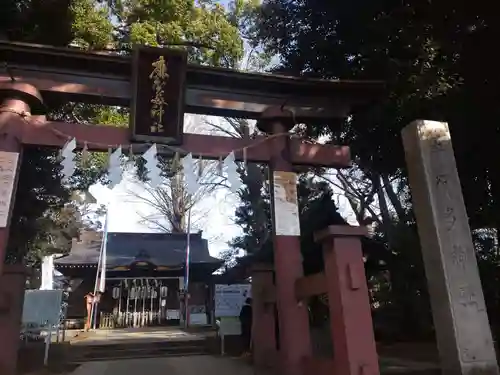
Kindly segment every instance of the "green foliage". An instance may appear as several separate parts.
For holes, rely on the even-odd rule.
[[[19,181],[14,209],[6,258],[7,262],[18,262],[32,250],[38,253],[60,239],[48,241],[49,236],[53,236],[53,231],[60,223],[53,219],[56,212],[63,209],[65,204],[70,199],[68,191],[61,186],[58,164],[56,162],[57,152],[44,150],[37,148],[25,148],[23,155],[23,161],[20,172]],[[72,232],[72,230],[66,230],[67,226],[64,224],[64,235]]]
[[[249,254],[253,254],[262,251],[268,251],[271,244],[269,240],[269,234],[271,229],[270,196],[266,188],[261,196],[261,188],[255,193],[250,184],[254,183],[258,185],[258,181],[254,180],[252,181],[245,181],[248,185],[240,191],[239,196],[241,203],[235,210],[235,224],[242,227],[243,235],[235,237],[229,244],[231,248],[238,250],[243,250]],[[258,171],[262,174],[267,174],[268,169],[267,166],[258,166]],[[256,208],[261,209],[260,213]],[[227,256],[231,255],[230,251]]]
[[[120,37],[119,41],[121,48],[128,49],[134,44],[146,44],[154,46],[163,45],[170,46],[192,44],[201,45],[201,48],[188,47],[190,61],[213,66],[232,66],[243,57],[243,43],[238,29],[238,25],[234,23],[234,14],[230,14],[222,5],[211,2],[197,2],[190,0],[162,1],[157,0],[125,0],[120,3],[116,16],[123,22],[123,26],[120,30]]]
[[[374,2],[359,0],[347,2],[310,0],[306,1],[282,0],[266,0],[255,15],[258,26],[253,35],[270,51],[279,54],[281,64],[278,70],[294,74],[327,78],[358,79],[379,79],[386,82],[387,90],[370,109],[359,109],[340,127],[329,124],[309,127],[310,135],[327,134],[340,143],[349,143],[355,156],[363,168],[373,168],[381,174],[394,174],[405,167],[400,132],[408,123],[418,118],[449,121],[469,214],[474,227],[495,226],[500,210],[498,173],[494,172],[498,167],[489,151],[498,147],[498,131],[487,119],[496,117],[497,107],[493,98],[498,79],[486,40],[496,40],[498,29],[490,6],[483,2],[467,7],[456,4],[444,6],[437,2]]]
[[[3,0],[0,15],[0,36],[10,40],[21,41],[35,43],[44,43],[56,46],[64,46],[71,42],[73,37],[72,32],[73,15],[70,9],[70,0]]]
[[[298,197],[301,231],[301,249],[303,256],[304,269],[307,274],[321,271],[323,266],[321,251],[321,246],[314,242],[313,233],[330,225],[342,225],[346,223],[338,212],[333,197],[333,193],[328,184],[316,181],[313,177],[305,174],[299,177],[298,192]],[[248,187],[240,193],[241,204],[235,211],[235,223],[241,226],[244,235],[235,238],[229,245],[234,249],[243,250],[250,254],[262,256],[271,262],[273,253],[272,238],[269,234],[271,230],[270,203],[268,192],[262,197],[266,218],[264,222],[265,226],[261,231],[256,231],[258,224],[262,224],[262,220],[256,221],[255,213],[252,202],[255,198],[250,193]]]
[[[485,238],[499,236],[500,198],[500,176],[498,164],[491,151],[500,147],[499,131],[493,119],[498,118],[497,89],[500,80],[491,47],[500,34],[496,14],[492,4],[486,2],[462,3],[395,1],[376,2],[365,0],[344,1],[296,0],[264,0],[261,7],[254,13],[255,27],[249,30],[255,45],[262,45],[267,51],[278,55],[279,65],[276,70],[290,74],[326,78],[384,80],[387,89],[370,108],[355,108],[352,116],[340,124],[310,124],[307,131],[309,136],[327,135],[335,142],[349,144],[357,164],[364,173],[374,173],[381,178],[397,177],[401,185],[406,185],[406,168],[400,135],[401,129],[413,120],[421,118],[449,122],[467,209],[472,227],[494,232]],[[394,223],[385,215],[379,239],[387,248],[366,265],[379,268],[373,279],[380,291],[376,293],[386,318],[399,335],[417,336],[416,330],[430,331],[428,300],[415,227],[408,219]],[[490,317],[498,316],[498,260],[498,241],[485,240],[477,242],[480,266]],[[400,197],[399,205],[403,206],[407,197]],[[492,318],[492,326],[498,326],[498,318]],[[415,324],[411,328],[407,323],[409,318]]]
[[[113,39],[113,25],[110,18],[110,10],[105,5],[97,5],[94,0],[72,0],[71,10],[74,18],[72,29],[74,36],[74,43],[86,49],[92,50],[93,49],[97,50],[109,47]]]

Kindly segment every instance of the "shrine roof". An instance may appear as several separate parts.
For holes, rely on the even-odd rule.
[[[123,266],[127,267],[137,262],[147,262],[157,266],[181,266],[185,264],[186,258],[187,234],[157,233],[109,233],[107,243],[107,268],[111,268]],[[80,266],[96,266],[98,262],[102,239],[102,235],[95,232],[93,236],[86,236],[79,241],[74,241],[71,251],[67,255],[54,260],[55,266],[60,267],[73,265]],[[222,262],[218,259],[210,256],[208,248],[208,241],[202,238],[200,233],[190,235],[190,262],[195,263],[215,264]]]

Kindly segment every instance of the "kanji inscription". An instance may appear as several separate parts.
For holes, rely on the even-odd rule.
[[[185,51],[141,46],[134,49],[134,59],[132,83],[131,124],[133,140],[171,144],[180,144],[182,140],[184,113],[185,84],[187,64],[187,56]]]

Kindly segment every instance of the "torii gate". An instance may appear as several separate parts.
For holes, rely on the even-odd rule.
[[[296,192],[293,165],[302,165],[346,168],[350,166],[349,147],[311,144],[286,136],[296,122],[326,121],[347,116],[354,105],[365,104],[376,96],[381,88],[380,82],[327,81],[248,73],[190,65],[186,64],[186,55],[178,51],[146,47],[135,49],[134,58],[100,53],[87,53],[73,49],[60,49],[44,46],[0,42],[0,60],[7,63],[8,71],[0,74],[0,151],[18,154],[21,161],[23,145],[62,147],[69,138],[76,138],[82,148],[86,142],[89,150],[103,151],[119,145],[125,148],[146,141],[180,146],[184,150],[202,158],[215,159],[225,156],[233,150],[247,148],[247,153],[237,152],[236,159],[270,163],[273,205],[275,273],[276,277],[275,298],[279,313],[280,341],[279,366],[283,375],[306,375],[319,364],[312,360],[307,308],[301,301],[308,295],[324,292],[329,294],[333,338],[336,349],[334,361],[325,364],[325,369],[341,374],[379,374],[360,240],[365,231],[361,228],[331,227],[317,236],[325,245],[325,274],[303,278],[297,217],[293,214],[296,209]],[[44,100],[48,105],[71,101],[126,106],[131,106],[132,130],[106,126],[52,122],[45,119]],[[274,137],[264,143],[265,136],[250,140],[206,135],[182,134],[182,119],[185,110],[190,113],[259,119],[258,128]],[[9,222],[15,198],[18,170],[12,170],[12,189],[3,193],[5,224],[0,230],[0,257],[4,257],[9,233]],[[14,337],[0,332],[0,366],[4,375],[13,375],[18,337]],[[167,63],[171,80],[161,82],[158,91],[151,88],[151,64],[160,61],[162,56]],[[255,322],[262,320],[262,333],[269,321],[264,299],[260,298],[261,306],[255,309]],[[256,335],[254,345],[257,352],[269,346],[268,338]],[[15,327],[19,318],[3,314],[0,319],[10,319]],[[151,107],[158,104],[161,109],[152,114]],[[276,196],[284,193],[285,204]],[[267,279],[267,286],[273,289],[272,280]],[[160,122],[151,118],[159,114]]]

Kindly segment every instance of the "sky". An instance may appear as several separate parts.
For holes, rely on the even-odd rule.
[[[156,228],[152,228],[151,224],[144,222],[144,217],[158,214],[158,212],[136,196],[149,197],[144,185],[134,178],[134,171],[129,168],[124,171],[122,182],[111,190],[102,184],[94,184],[89,190],[99,205],[104,204],[108,209],[108,232],[157,232],[162,230]],[[236,196],[227,189],[221,188],[209,196],[204,197],[193,210],[192,221],[197,223],[198,228],[203,230],[203,237],[209,241],[209,248],[211,255],[217,257],[220,252],[228,249],[227,243],[242,233],[241,228],[233,223],[235,210],[239,203]],[[220,126],[228,129],[223,120],[214,117],[208,118],[196,115],[185,115],[184,132],[220,135],[226,135],[207,126],[205,120],[216,123]],[[350,224],[357,224],[347,200],[340,189],[333,186],[339,211]],[[335,179],[334,174],[330,178]]]
[[[145,223],[143,217],[157,215],[157,211],[136,196],[148,197],[148,193],[142,184],[134,180],[134,170],[128,170],[124,172],[123,181],[111,190],[106,186],[99,183],[90,187],[89,191],[95,198],[98,204],[105,204],[108,209],[108,232],[157,232],[161,230],[152,228],[151,224]],[[242,233],[239,227],[233,223],[235,209],[238,204],[236,196],[228,190],[221,188],[209,196],[204,197],[194,209],[192,219],[203,231],[203,237],[209,241],[209,249],[212,256],[217,256],[220,252],[228,249],[227,242]],[[185,132],[190,132],[218,134],[205,126],[203,117],[194,115],[185,115]],[[208,120],[224,124],[221,120],[216,118],[212,118]]]
[[[152,225],[144,222],[143,217],[156,214],[154,209],[134,195],[138,194],[145,196],[149,195],[133,178],[130,173],[126,173],[122,182],[111,190],[106,186],[96,184],[90,188],[90,192],[97,200],[99,204],[107,204],[108,210],[108,232],[140,232],[144,233],[161,231],[153,229]],[[193,221],[197,221],[203,230],[203,237],[209,240],[209,247],[211,255],[216,256],[222,251],[228,249],[227,242],[241,233],[238,226],[234,225],[232,221],[236,200],[224,191],[218,191],[213,196],[208,196],[199,203],[198,210],[209,213],[201,218],[194,213]]]

